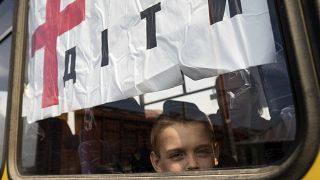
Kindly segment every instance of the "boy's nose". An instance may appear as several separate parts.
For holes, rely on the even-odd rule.
[[[200,168],[199,165],[199,164],[196,157],[194,155],[190,155],[188,158],[187,171],[196,170],[198,170]]]

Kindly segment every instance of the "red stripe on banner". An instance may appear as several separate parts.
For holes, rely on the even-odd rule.
[[[33,58],[36,51],[44,47],[44,71],[42,103],[42,108],[44,108],[59,104],[58,95],[59,97],[58,84],[58,72],[57,53],[56,49],[57,43],[57,37],[62,34],[70,30],[80,24],[85,18],[85,0],[77,0],[69,5],[60,13],[60,4],[61,0],[47,0],[46,11],[46,22],[38,27],[35,32],[32,36],[32,51],[31,53]]]

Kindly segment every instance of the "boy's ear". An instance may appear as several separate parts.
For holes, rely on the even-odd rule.
[[[159,155],[157,155],[153,150],[150,154],[150,159],[153,167],[156,172],[162,172],[162,170],[160,164],[160,159]]]

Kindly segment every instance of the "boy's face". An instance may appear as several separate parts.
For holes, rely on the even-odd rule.
[[[158,142],[159,142],[159,156],[152,152],[150,157],[154,168],[157,172],[176,172],[194,170],[199,170],[208,169],[213,167],[213,154],[212,145],[210,137],[204,127],[204,124],[198,123],[191,123],[183,124],[177,123],[169,126],[162,130],[159,136]]]

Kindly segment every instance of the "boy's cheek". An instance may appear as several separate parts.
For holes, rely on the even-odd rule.
[[[214,167],[214,160],[213,156],[211,156],[207,158],[201,158],[199,161],[199,165],[201,170],[205,170],[210,169]]]
[[[184,171],[182,164],[182,162],[176,162],[169,160],[165,160],[167,161],[163,162],[161,166],[162,166],[162,170],[165,172],[179,172]]]

